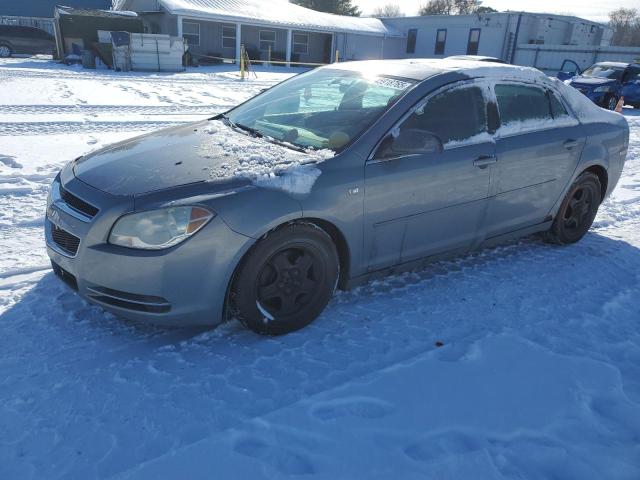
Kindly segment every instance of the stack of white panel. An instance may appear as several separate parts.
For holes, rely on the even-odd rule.
[[[121,71],[158,71],[167,72],[184,70],[182,62],[185,46],[182,38],[161,34],[148,34],[116,32],[112,36],[114,68]],[[115,37],[119,34],[120,38]]]
[[[132,33],[130,36],[130,42],[129,49],[130,53],[131,69],[135,71],[180,71],[184,70],[182,60],[185,49],[183,38],[173,37],[163,34],[148,34]]]

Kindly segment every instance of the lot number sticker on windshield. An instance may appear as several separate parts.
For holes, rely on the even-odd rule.
[[[394,79],[381,77],[375,80],[374,84],[381,86],[398,90],[403,90],[409,87],[411,83],[405,81]]]

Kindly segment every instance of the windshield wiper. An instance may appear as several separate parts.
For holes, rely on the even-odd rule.
[[[258,130],[252,127],[238,123],[232,121],[226,114],[221,114],[222,117],[231,127],[245,131],[257,137],[264,137],[264,135]]]
[[[229,125],[233,128],[239,129],[247,132],[259,138],[262,138],[272,143],[280,145],[293,150],[305,153],[308,153],[306,149],[293,144],[264,134],[258,130],[252,127],[237,123],[233,122],[226,114],[222,114],[221,116],[226,122]]]

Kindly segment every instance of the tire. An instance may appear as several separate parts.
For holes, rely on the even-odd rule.
[[[335,246],[330,236],[323,230],[313,224],[305,223],[295,223],[274,231],[261,240],[245,255],[234,277],[230,293],[230,312],[245,326],[258,334],[271,335],[281,335],[301,329],[313,321],[322,312],[333,295],[339,274],[339,261]]]
[[[6,44],[0,43],[0,58],[8,58],[12,56],[13,55],[13,51],[10,45]]]
[[[583,172],[571,186],[562,203],[550,229],[544,236],[545,240],[549,242],[562,245],[574,243],[580,240],[590,228],[597,213],[601,200],[601,184],[598,177],[590,172]]]
[[[614,111],[617,105],[618,100],[614,95],[610,95],[605,102],[605,108],[609,110]]]

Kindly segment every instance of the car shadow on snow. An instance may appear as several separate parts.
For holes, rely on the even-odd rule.
[[[556,247],[531,238],[431,266],[426,269],[373,282],[348,292],[339,292],[318,320],[301,331],[275,338],[256,336],[233,321],[212,330],[184,329],[169,330],[126,322],[88,304],[52,274],[45,275],[0,317],[0,373],[3,395],[0,420],[7,428],[2,437],[8,447],[3,462],[18,471],[37,466],[36,477],[95,476],[110,477],[180,447],[194,443],[217,432],[239,428],[244,422],[437,349],[438,362],[474,361],[474,344],[492,333],[508,332],[515,338],[523,337],[557,353],[613,363],[620,372],[627,396],[640,402],[640,347],[629,340],[638,330],[637,298],[640,294],[640,249],[628,243],[592,232],[576,245]],[[58,440],[47,442],[47,433],[53,430]]]
[[[584,315],[597,315],[597,311],[620,294],[622,286],[637,286],[640,267],[640,249],[625,242],[591,232],[578,244],[562,247],[545,244],[535,236],[447,261],[436,262],[423,269],[389,277],[368,283],[351,291],[339,292],[316,322],[303,330],[274,340],[286,347],[287,343],[298,344],[305,339],[338,335],[347,337],[350,330],[371,329],[373,338],[388,330],[401,330],[403,325],[415,333],[416,329],[435,333],[446,325],[456,324],[464,328],[496,330],[513,326],[516,321],[525,327],[528,318],[534,326],[538,322]],[[84,300],[50,273],[46,275],[9,310],[2,315],[2,325],[17,327],[28,325],[29,330],[36,332],[41,326],[43,334],[52,329],[64,337],[81,335],[118,337],[138,340],[140,345],[153,349],[159,346],[191,341],[210,344],[213,349],[221,342],[237,341],[255,343],[264,338],[245,331],[237,321],[228,322],[212,330],[205,328],[167,328],[130,322],[110,314]]]

